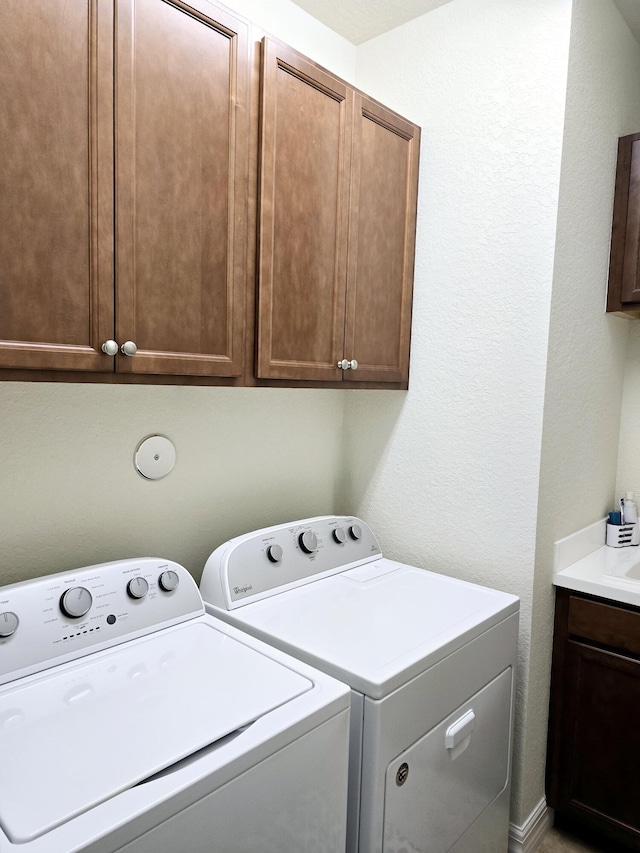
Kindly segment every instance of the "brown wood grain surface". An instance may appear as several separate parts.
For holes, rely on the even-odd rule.
[[[606,310],[624,316],[640,317],[640,283],[638,276],[640,254],[640,134],[633,134],[618,139],[618,148],[612,226],[609,273]]]
[[[568,821],[584,831],[599,832],[604,839],[640,850],[640,777],[636,769],[640,750],[640,729],[635,724],[640,698],[640,609],[559,588],[556,592],[556,611],[551,684],[546,796],[548,804],[556,810],[556,819]]]
[[[188,4],[152,0],[142,3],[118,0],[116,71],[117,115],[116,153],[117,221],[116,266],[117,340],[134,340],[139,352],[132,358],[118,356],[117,369],[136,373],[240,375],[243,365],[244,300],[246,289],[246,222],[248,151],[248,33],[245,25],[210,4],[196,0]]]
[[[113,371],[113,361],[100,351],[101,343],[113,334],[112,49],[113,8],[109,0],[63,3],[46,0],[4,0],[0,6],[0,148],[2,152],[0,184],[0,366],[20,368]]]
[[[359,94],[356,100],[349,241],[349,267],[345,346],[346,358],[358,360],[358,369],[348,377],[354,381],[378,381],[399,382],[408,380],[417,198],[418,166],[420,130],[374,101]]]
[[[336,365],[343,349],[348,221],[348,203],[353,93],[347,85],[291,50],[266,38],[263,43],[262,84],[261,168],[259,224],[259,296],[257,375],[263,378],[320,379],[339,380],[342,376]]]

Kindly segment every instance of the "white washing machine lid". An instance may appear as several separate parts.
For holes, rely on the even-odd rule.
[[[228,612],[209,607],[211,612],[317,667],[374,699],[381,698],[516,611],[520,600],[515,596],[381,558],[347,571]]]
[[[205,616],[196,621],[165,630],[2,687],[0,691],[0,824],[11,841],[19,843],[34,839],[200,749],[236,731],[314,687],[311,681],[254,649],[218,631]]]

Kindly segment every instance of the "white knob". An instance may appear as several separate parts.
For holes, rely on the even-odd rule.
[[[60,605],[61,609],[66,616],[73,618],[80,618],[88,612],[92,604],[92,596],[89,590],[83,587],[76,587],[67,590],[62,596],[60,600]]]
[[[114,340],[108,340],[103,343],[101,348],[103,352],[109,356],[113,356],[117,354],[119,348],[117,342]]]
[[[299,535],[298,540],[301,550],[305,553],[310,554],[317,550],[318,544],[316,535],[312,531],[308,530]]]
[[[8,611],[6,612],[0,613],[0,638],[6,638],[12,636],[15,632],[19,624],[19,619],[15,613]]]
[[[362,536],[362,530],[359,524],[352,524],[349,529],[349,533],[352,539],[356,541],[360,540]]]
[[[126,341],[121,347],[121,352],[125,355],[130,357],[135,355],[137,351],[137,345],[132,341]]]
[[[267,549],[267,556],[270,561],[274,563],[277,563],[281,561],[283,556],[283,550],[281,546],[277,544],[272,544]]]
[[[337,361],[337,367],[344,370],[349,369],[350,364],[348,360],[344,359]]]
[[[354,359],[352,359],[349,363],[349,368],[355,371],[358,367],[358,361]]]
[[[161,589],[166,592],[170,592],[176,589],[179,584],[179,575],[174,571],[168,570],[161,573],[158,580]]]
[[[138,576],[129,581],[127,585],[127,592],[130,597],[136,599],[141,599],[145,597],[149,589],[149,585],[145,578]]]
[[[346,535],[344,529],[340,527],[337,528],[332,531],[332,537],[337,544],[343,544],[346,540]]]

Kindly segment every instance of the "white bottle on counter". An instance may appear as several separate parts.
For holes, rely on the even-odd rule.
[[[637,506],[634,500],[634,492],[626,492],[624,504],[624,508],[625,524],[634,524],[634,528],[631,540],[631,545],[640,545],[640,526],[638,522]]]

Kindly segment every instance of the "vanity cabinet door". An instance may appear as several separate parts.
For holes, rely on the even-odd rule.
[[[134,357],[118,354],[116,368],[118,372],[224,376],[237,376],[242,372],[245,295],[247,280],[246,240],[248,192],[248,25],[203,0],[118,0],[116,55],[116,335],[118,342],[131,341],[138,347]]]
[[[556,811],[557,818],[570,820],[578,827],[587,828],[640,850],[640,775],[638,771],[638,759],[640,755],[640,726],[636,725],[640,703],[640,611],[635,608],[576,594],[567,590],[558,590],[557,595],[550,713],[547,776],[547,801]]]
[[[637,770],[640,754],[640,726],[635,724],[640,706],[640,661],[576,642],[570,642],[567,657],[567,689],[569,693],[566,713],[572,724],[568,730],[564,747],[560,806],[572,814],[604,822],[635,837],[640,846],[640,775]]]
[[[72,3],[53,0],[2,0],[0,7],[0,141],[2,161],[0,169],[0,367],[92,371],[113,371],[113,359],[101,352],[101,343],[113,337],[113,245],[112,72],[113,0],[78,0]]]

